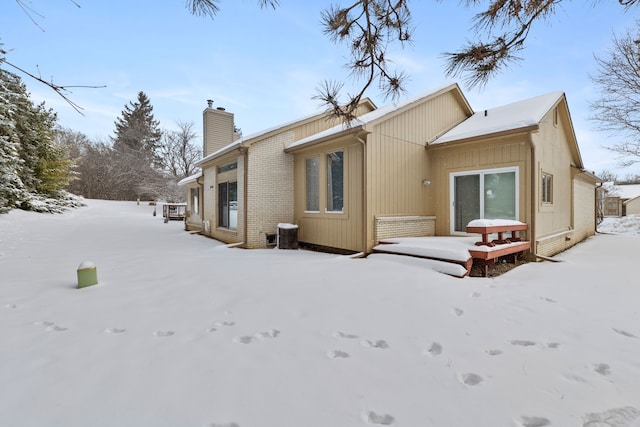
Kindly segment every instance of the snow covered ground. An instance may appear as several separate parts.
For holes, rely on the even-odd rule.
[[[420,260],[392,255],[373,255],[364,260],[304,251],[230,249],[213,240],[184,232],[180,222],[165,223],[147,205],[89,200],[88,207],[57,215],[13,211],[0,217],[0,424],[10,426],[205,426],[225,427],[347,426],[554,426],[613,427],[640,426],[640,283],[635,265],[640,249],[639,236],[600,234],[557,257],[565,262],[528,263],[496,278],[453,278],[426,268]],[[85,260],[97,265],[99,285],[76,290],[76,267]]]

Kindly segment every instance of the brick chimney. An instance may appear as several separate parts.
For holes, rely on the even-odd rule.
[[[206,156],[232,143],[237,137],[234,131],[234,114],[225,111],[222,107],[213,108],[213,100],[207,100],[208,106],[203,112],[203,155]]]

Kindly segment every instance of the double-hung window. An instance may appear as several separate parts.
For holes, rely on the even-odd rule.
[[[191,189],[191,208],[192,212],[195,216],[199,214],[199,188],[197,187]]]
[[[344,212],[344,197],[345,193],[344,170],[344,151],[335,151],[311,157],[305,159],[305,211],[309,213],[340,213]]]

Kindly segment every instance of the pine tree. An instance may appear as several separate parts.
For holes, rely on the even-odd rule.
[[[139,91],[136,102],[131,102],[125,106],[120,117],[117,118],[115,125],[114,149],[139,157],[140,155],[154,162],[156,159],[156,150],[162,134],[159,128],[159,122],[153,118],[153,108],[148,97],[144,92]]]
[[[55,142],[54,129],[56,122],[56,115],[41,104],[36,106],[31,101],[25,86],[17,75],[0,69],[0,213],[16,207],[41,211],[56,212],[63,210],[69,196],[63,189],[68,183],[71,176],[71,163],[67,151]]]
[[[12,76],[0,68],[0,213],[6,212],[19,203],[25,196],[25,189],[18,173],[22,164],[18,151],[19,147],[17,140],[14,123],[12,119],[13,114],[12,101],[16,97],[11,89],[12,85],[8,84]]]

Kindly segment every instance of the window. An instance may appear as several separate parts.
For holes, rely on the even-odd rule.
[[[344,182],[343,177],[344,173],[343,152],[341,151],[331,153],[326,155],[327,169],[327,203],[326,212],[342,212],[344,203],[343,197],[344,195]]]
[[[218,184],[218,227],[237,229],[238,213],[237,186],[237,182],[226,182]]]
[[[320,157],[311,157],[311,158],[306,159],[306,203],[305,211],[318,212],[320,211],[319,203],[320,204]]]
[[[499,169],[451,174],[452,207],[451,212],[451,224],[453,232],[465,232],[467,223],[475,219],[518,219],[518,168],[505,168]]]
[[[220,166],[218,169],[218,173],[223,173],[228,171],[237,169],[237,162],[234,162],[223,166]]]
[[[543,204],[549,204],[553,203],[553,176],[549,174],[542,172],[542,180],[541,199]]]
[[[192,213],[196,215],[199,214],[199,188],[192,188],[191,191],[191,207]]]

